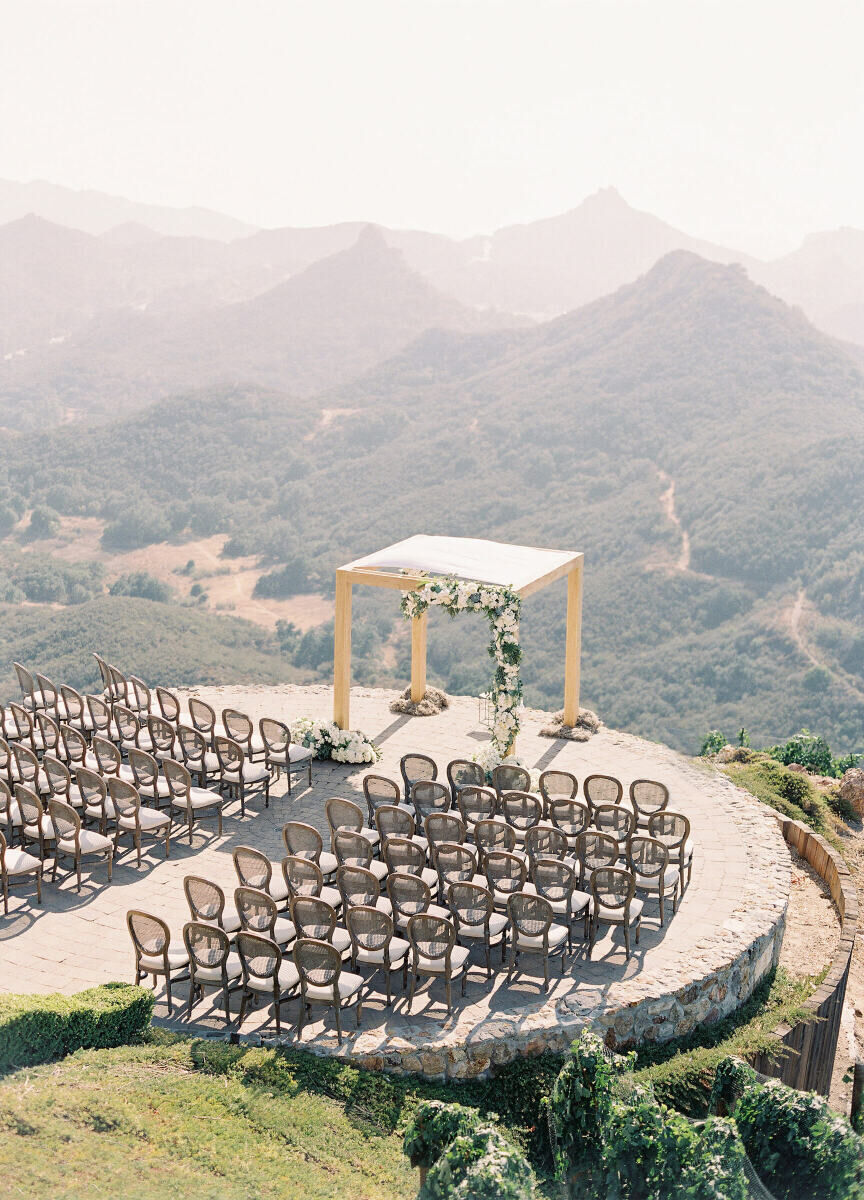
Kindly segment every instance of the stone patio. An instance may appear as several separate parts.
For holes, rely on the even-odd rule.
[[[389,1011],[377,987],[363,1005],[362,1028],[355,1032],[353,1011],[345,1012],[346,1038],[339,1051],[331,1010],[315,1008],[302,1040],[319,1053],[341,1053],[370,1066],[457,1078],[479,1074],[517,1054],[564,1048],[586,1023],[619,1045],[642,1039],[668,1039],[734,1010],[749,994],[779,956],[789,890],[790,859],[781,835],[770,814],[721,775],[660,745],[604,728],[585,744],[539,737],[549,714],[528,711],[519,738],[518,755],[528,766],[564,768],[583,778],[594,771],[616,775],[626,786],[639,776],[661,780],[671,789],[670,807],[690,817],[695,848],[692,881],[674,918],[661,931],[657,903],[647,900],[640,945],[627,963],[620,930],[607,930],[589,963],[584,945],[578,942],[561,979],[553,959],[549,994],[543,993],[542,962],[525,955],[510,987],[499,964],[488,984],[481,958],[474,950],[464,1000],[454,987],[455,1013],[447,1018],[442,984],[422,982],[409,1015],[394,973],[395,1003]],[[133,852],[123,849],[109,886],[103,865],[86,872],[80,897],[68,879],[44,886],[42,908],[19,885],[10,892],[10,915],[0,925],[0,990],[14,992],[76,991],[108,980],[132,980],[134,959],[124,919],[127,909],[140,908],[165,918],[177,942],[188,915],[181,880],[192,873],[217,881],[229,896],[237,884],[230,853],[237,845],[252,845],[278,861],[284,854],[280,828],[287,819],[307,820],[326,834],[324,801],[333,794],[362,799],[361,779],[370,769],[399,779],[398,759],[410,750],[435,757],[442,778],[449,759],[468,756],[489,737],[477,721],[476,700],[456,698],[442,715],[424,719],[392,715],[387,707],[395,692],[353,689],[352,724],[378,741],[385,756],[375,768],[315,763],[312,789],[297,775],[290,799],[283,779],[275,785],[269,809],[254,799],[242,821],[236,803],[227,808],[223,838],[215,838],[215,821],[196,827],[192,847],[177,829],[169,861],[154,843],[137,869]],[[284,687],[274,689],[210,688],[195,692],[219,709],[226,706],[290,721],[302,716],[330,718],[331,689]],[[210,992],[186,1017],[187,984],[179,984],[172,1025],[199,1033],[225,1034],[218,993]],[[269,1037],[275,1030],[270,1009],[258,1008],[248,1015],[241,1032]],[[283,1005],[283,1027],[292,1037],[299,1002]],[[157,995],[156,1017],[168,1019],[162,990]]]

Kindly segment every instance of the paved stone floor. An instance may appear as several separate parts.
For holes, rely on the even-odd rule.
[[[553,960],[551,992],[543,993],[541,961],[523,956],[523,971],[508,987],[500,966],[490,984],[474,951],[465,996],[448,1019],[441,983],[423,984],[409,1015],[395,975],[396,1002],[390,1011],[374,993],[364,1004],[362,1030],[355,1033],[353,1013],[346,1013],[347,1049],[369,1063],[456,1075],[475,1072],[508,1053],[495,1045],[565,1044],[579,1022],[614,1028],[623,1041],[632,1036],[669,1036],[734,1007],[778,956],[789,887],[789,858],[777,826],[763,808],[714,772],[659,745],[604,728],[585,744],[538,737],[547,715],[528,711],[519,740],[518,755],[528,766],[565,768],[581,779],[593,771],[614,774],[627,786],[636,777],[658,778],[671,789],[670,807],[690,817],[695,847],[692,881],[674,918],[661,930],[656,902],[647,901],[640,945],[627,963],[620,930],[609,930],[597,944],[592,962],[578,943],[561,979]],[[230,852],[241,843],[257,847],[277,861],[284,853],[280,829],[287,818],[304,819],[326,832],[324,801],[332,794],[362,799],[361,780],[369,768],[316,763],[311,790],[298,775],[290,799],[281,780],[267,809],[256,799],[242,821],[236,804],[227,808],[223,838],[217,839],[212,821],[196,827],[192,847],[178,829],[168,861],[154,843],[138,869],[132,851],[120,855],[110,886],[101,865],[86,873],[80,896],[68,877],[45,885],[41,908],[30,889],[13,888],[9,916],[0,922],[0,990],[17,992],[74,991],[108,980],[132,980],[133,955],[125,924],[127,909],[140,908],[165,918],[178,942],[187,913],[181,880],[191,872],[217,881],[230,896],[236,883]],[[469,757],[489,736],[478,723],[476,700],[456,699],[445,714],[427,719],[392,715],[387,707],[393,693],[356,688],[352,694],[352,724],[379,742],[385,757],[373,770],[397,778],[399,757],[412,749],[435,757],[441,777],[450,758]],[[330,718],[331,689],[283,687],[275,689],[211,688],[197,692],[216,707],[236,706],[256,718],[267,713],[289,722],[303,715]],[[187,985],[181,984],[173,1023],[200,1031],[225,1031],[213,992],[186,1016]],[[336,1049],[331,1011],[317,1008],[303,1038],[327,1053]],[[487,1047],[467,1069],[459,1052],[442,1065],[440,1055],[473,1040]],[[269,1009],[252,1010],[242,1032],[274,1031]],[[282,1009],[285,1028],[293,1030],[298,1004],[291,1000]],[[167,1019],[163,990],[158,991],[156,1016]]]

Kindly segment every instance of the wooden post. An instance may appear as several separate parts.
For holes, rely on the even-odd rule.
[[[412,619],[411,681],[410,697],[413,703],[418,703],[424,698],[426,691],[427,641],[427,611]]]
[[[565,661],[565,679],[563,721],[564,725],[572,727],[578,720],[580,705],[581,641],[583,582],[583,560],[580,560],[568,574]]]
[[[346,730],[350,728],[351,635],[352,580],[349,573],[339,570],[336,575],[334,630],[334,695],[333,720],[340,729]]]

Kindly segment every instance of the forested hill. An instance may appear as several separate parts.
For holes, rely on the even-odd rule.
[[[430,334],[366,376],[312,403],[245,389],[173,400],[113,428],[60,431],[39,442],[22,439],[15,455],[6,454],[12,491],[66,511],[87,511],[107,518],[107,537],[179,536],[205,505],[209,522],[234,534],[228,548],[279,562],[300,556],[325,582],[336,563],[418,531],[483,536],[586,551],[584,698],[611,722],[692,749],[708,724],[749,725],[760,740],[788,735],[807,720],[843,746],[859,741],[864,717],[864,555],[861,550],[864,517],[864,378],[842,348],[814,330],[802,316],[748,281],[743,272],[676,251],[616,294],[540,327],[483,334]],[[560,700],[564,599],[553,589],[528,603],[523,624],[528,701],[555,706]],[[358,675],[369,681],[391,682],[405,669],[406,644],[390,633],[399,620],[386,598],[359,604]],[[482,631],[466,621],[430,637],[432,674],[455,690],[480,690],[489,672]],[[130,526],[130,508],[150,519]]]

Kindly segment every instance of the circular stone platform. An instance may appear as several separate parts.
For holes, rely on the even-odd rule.
[[[490,983],[475,952],[464,998],[454,986],[454,1014],[447,1018],[442,985],[422,982],[409,1015],[394,975],[396,1001],[389,1011],[377,992],[363,1003],[362,1029],[355,1031],[353,1012],[345,1014],[346,1037],[339,1049],[330,1010],[315,1009],[302,1043],[316,1053],[341,1054],[364,1066],[453,1078],[473,1077],[519,1055],[562,1049],[587,1025],[620,1048],[642,1040],[666,1040],[730,1013],[746,999],[779,957],[790,883],[790,856],[771,813],[709,766],[656,744],[604,727],[585,744],[539,737],[550,715],[528,711],[518,743],[519,757],[531,767],[567,769],[581,780],[593,771],[616,775],[626,786],[639,776],[661,780],[671,789],[670,807],[690,817],[694,847],[693,877],[675,916],[661,930],[656,902],[646,901],[640,945],[627,963],[620,930],[606,927],[591,960],[578,940],[561,979],[553,959],[549,994],[542,992],[542,962],[528,955],[509,987],[499,963]],[[311,790],[298,775],[289,799],[284,779],[275,785],[269,810],[256,798],[241,821],[236,803],[227,809],[223,838],[217,839],[211,822],[196,828],[192,846],[177,832],[169,860],[152,844],[139,870],[128,851],[117,862],[111,886],[101,865],[86,872],[80,897],[66,877],[59,887],[46,881],[41,909],[20,887],[12,889],[9,918],[0,921],[0,990],[19,992],[74,991],[106,981],[133,979],[133,955],[125,925],[126,910],[137,907],[164,917],[178,942],[188,913],[182,889],[183,876],[194,873],[217,881],[229,895],[237,885],[230,854],[237,845],[253,845],[277,861],[284,855],[280,828],[287,819],[307,820],[326,833],[324,801],[333,794],[362,800],[361,779],[371,768],[316,763]],[[431,720],[393,715],[387,708],[395,692],[359,689],[352,691],[352,723],[379,742],[385,757],[373,770],[399,779],[399,757],[412,750],[435,757],[441,777],[450,758],[469,757],[489,736],[477,723],[477,701],[455,697],[447,711]],[[219,709],[226,706],[290,721],[304,715],[330,719],[331,689],[286,687],[272,689],[202,688],[196,693]],[[226,1029],[212,991],[186,1015],[187,984],[178,984],[172,1025],[198,1033],[222,1034]],[[275,1029],[267,1009],[250,1012],[241,1032],[268,1037]],[[292,1032],[298,1009],[296,1000],[283,1005],[284,1029]],[[168,1020],[163,989],[157,993],[156,1018]]]

